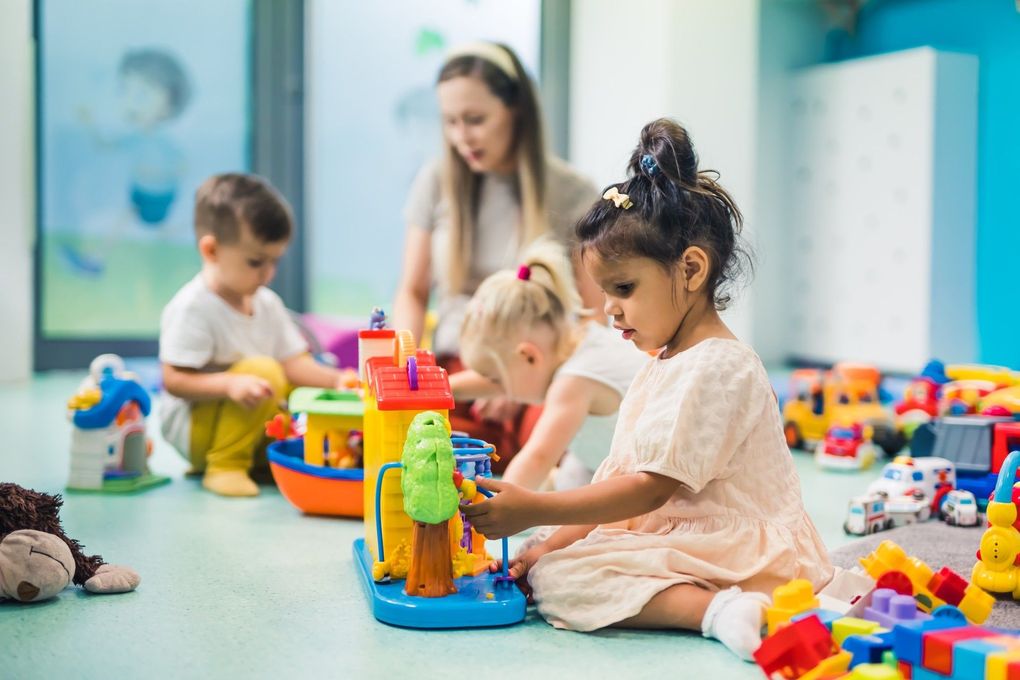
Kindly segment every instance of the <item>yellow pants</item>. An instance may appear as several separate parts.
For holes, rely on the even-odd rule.
[[[291,390],[281,364],[270,357],[248,357],[231,366],[227,372],[253,375],[267,380],[273,389],[274,397],[265,400],[253,409],[249,409],[228,399],[193,403],[191,413],[190,460],[194,471],[212,470],[216,471],[233,470],[247,471],[252,468],[256,455],[263,451],[267,440],[264,430],[265,424],[280,412],[280,402],[285,400]]]

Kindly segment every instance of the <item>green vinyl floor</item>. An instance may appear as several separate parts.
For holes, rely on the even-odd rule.
[[[133,566],[143,578],[139,590],[125,595],[97,596],[70,588],[51,601],[34,605],[0,603],[0,679],[51,678],[454,678],[458,677],[581,678],[712,678],[718,680],[763,677],[756,666],[740,662],[718,643],[682,632],[609,631],[586,634],[554,630],[531,609],[525,622],[509,628],[453,631],[417,631],[389,627],[373,619],[351,558],[351,541],[363,534],[360,521],[304,517],[271,486],[256,499],[222,500],[203,491],[196,480],[183,478],[184,463],[159,437],[155,418],[150,419],[149,430],[156,443],[153,470],[174,476],[172,483],[133,497],[66,493],[63,520],[67,533],[110,562]],[[49,492],[60,492],[67,479],[70,427],[63,407],[84,373],[50,373],[21,386],[0,386],[0,408],[5,415],[7,443],[0,449],[0,479]],[[820,471],[806,454],[795,454],[809,511],[827,544],[832,548],[846,541],[840,528],[847,498],[863,489],[878,472],[839,474]]]

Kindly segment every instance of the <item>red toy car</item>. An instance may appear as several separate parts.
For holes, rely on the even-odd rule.
[[[877,448],[871,440],[870,428],[866,428],[859,424],[854,424],[850,426],[834,426],[829,428],[823,441],[816,450],[816,459],[820,465],[827,468],[842,469],[864,469],[870,466],[877,456]]]

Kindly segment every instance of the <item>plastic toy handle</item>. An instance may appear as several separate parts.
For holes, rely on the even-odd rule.
[[[1016,450],[1009,453],[1003,463],[996,484],[993,496],[995,501],[1001,503],[1012,503],[1012,491],[1016,478],[1018,468],[1020,468],[1020,450]]]
[[[381,519],[381,488],[386,472],[392,469],[402,468],[401,462],[389,462],[380,467],[376,482],[375,499],[375,512],[377,539],[378,557],[379,562],[385,562],[384,552],[382,524]]]
[[[407,358],[407,372],[409,389],[416,392],[419,388],[418,373],[416,358],[412,356]]]
[[[504,537],[501,541],[502,547],[502,576],[508,579],[508,538]],[[492,498],[495,494],[481,487],[476,489],[487,498]]]

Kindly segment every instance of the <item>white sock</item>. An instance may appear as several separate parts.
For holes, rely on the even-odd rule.
[[[705,637],[717,639],[743,660],[752,661],[752,653],[761,645],[761,631],[764,608],[770,604],[770,599],[764,593],[750,592],[745,593],[735,586],[717,593],[708,606],[702,624],[702,632]]]

